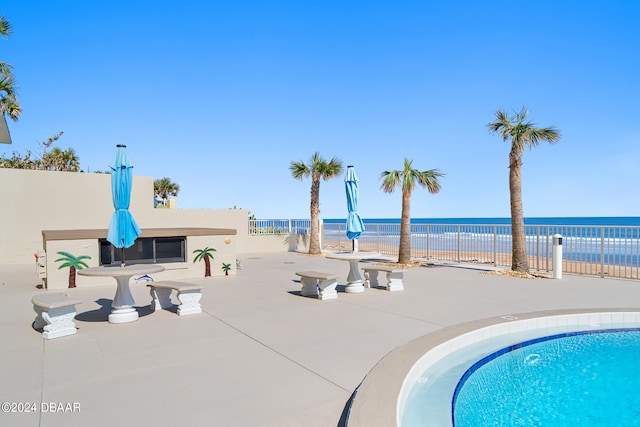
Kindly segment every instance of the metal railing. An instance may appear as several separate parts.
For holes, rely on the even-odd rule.
[[[254,220],[249,220],[249,235],[270,235],[293,234],[308,234],[310,229],[310,220],[306,219],[259,219]]]
[[[525,230],[527,252],[531,269],[539,271],[552,271],[552,235],[557,234],[563,235],[563,271],[569,273],[633,279],[640,279],[640,227],[608,226],[564,226],[526,225]],[[511,266],[511,225],[453,224],[434,224],[424,225],[412,224],[411,229],[412,258],[488,264],[495,266]],[[366,224],[366,230],[359,238],[359,249],[363,251],[375,251],[385,255],[398,256],[400,224]],[[346,238],[345,223],[335,224],[324,224],[322,237],[323,249],[338,250],[351,250],[351,241]]]

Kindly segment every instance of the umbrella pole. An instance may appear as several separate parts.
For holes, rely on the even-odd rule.
[[[121,250],[121,268],[124,268],[125,266],[125,250],[124,245]]]
[[[352,242],[352,252],[358,252],[358,239],[353,239]]]

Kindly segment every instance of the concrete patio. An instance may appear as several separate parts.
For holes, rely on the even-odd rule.
[[[640,282],[567,275],[562,280],[542,279],[531,280],[482,274],[482,266],[439,265],[409,269],[404,275],[405,291],[393,292],[371,288],[360,294],[342,293],[349,267],[345,262],[291,253],[241,255],[243,268],[234,276],[189,280],[203,285],[202,314],[180,317],[169,311],[150,312],[148,288],[142,284],[130,285],[141,319],[127,324],[108,324],[107,319],[115,289],[114,279],[106,278],[104,285],[65,290],[67,294],[84,302],[77,306],[76,335],[46,341],[31,326],[35,316],[30,300],[34,294],[47,291],[36,288],[35,266],[0,266],[0,338],[3,346],[0,355],[0,401],[30,406],[31,413],[0,412],[0,426],[175,426],[338,426],[344,421],[346,405],[357,386],[382,357],[411,340],[451,325],[480,319],[541,310],[640,307]],[[300,296],[299,269],[340,273],[338,299],[325,301]]]

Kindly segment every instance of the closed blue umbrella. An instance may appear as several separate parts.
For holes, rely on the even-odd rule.
[[[129,211],[132,183],[132,167],[129,162],[124,145],[117,145],[117,150],[111,173],[112,195],[113,203],[115,210],[111,220],[107,236],[107,240],[116,248],[122,248],[122,253],[121,266],[124,267],[124,249],[132,246],[138,236],[141,232],[133,217]]]
[[[354,241],[353,250],[357,252],[357,240],[365,229],[363,222],[357,212],[358,196],[358,180],[353,166],[349,165],[347,171],[345,178],[345,183],[348,212],[348,216],[346,226],[347,237]]]

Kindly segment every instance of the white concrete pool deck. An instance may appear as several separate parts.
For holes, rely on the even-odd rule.
[[[566,275],[560,280],[544,279],[530,280],[481,274],[482,266],[439,265],[409,269],[404,276],[405,291],[393,292],[371,288],[360,294],[339,293],[336,300],[323,301],[299,296],[301,286],[295,273],[303,269],[340,273],[339,285],[345,285],[348,263],[291,253],[241,255],[243,267],[236,276],[194,279],[189,282],[203,283],[202,314],[180,317],[169,311],[149,312],[149,290],[142,284],[131,285],[141,319],[129,324],[110,324],[106,321],[116,282],[107,277],[103,286],[64,290],[84,303],[77,306],[77,335],[46,341],[31,326],[35,316],[30,300],[35,293],[47,292],[36,288],[35,266],[0,266],[0,376],[0,401],[36,407],[32,413],[0,412],[0,426],[177,426],[339,426],[351,395],[372,368],[388,353],[419,337],[458,324],[518,313],[552,310],[640,308],[640,281]],[[55,409],[71,409],[71,412],[51,412],[49,403],[56,403]]]

